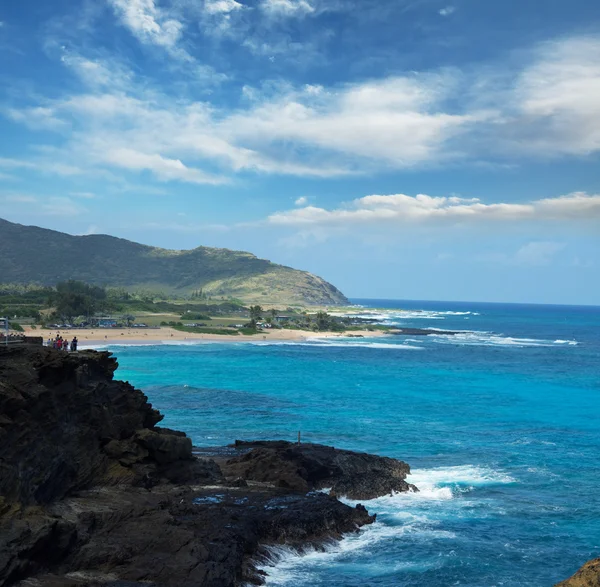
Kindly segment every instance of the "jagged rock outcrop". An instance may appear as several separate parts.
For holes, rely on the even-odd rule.
[[[600,587],[600,558],[597,558],[588,562],[571,577],[568,579],[556,585],[555,587]]]
[[[268,545],[284,544],[301,549],[337,538],[375,520],[363,506],[349,507],[332,496],[311,490],[331,485],[337,493],[353,496],[373,496],[409,488],[404,479],[409,467],[398,461],[313,445],[295,446],[280,442],[238,446],[247,453],[233,458],[221,468],[215,460],[194,457],[190,440],[185,434],[156,426],[163,417],[153,409],[142,392],[113,378],[118,363],[110,354],[91,351],[72,354],[36,346],[0,347],[0,586],[19,585],[24,587],[173,586],[232,587],[246,583],[261,584],[263,575],[254,562],[268,556]],[[262,471],[269,462],[269,475]]]
[[[220,466],[226,475],[247,480],[272,483],[277,486],[304,492],[312,490],[329,489],[335,494],[357,500],[369,500],[394,492],[418,491],[416,487],[406,482],[406,477],[410,472],[410,467],[406,463],[394,459],[350,451],[314,444],[294,444],[282,441],[264,441],[252,442],[236,441],[235,448],[245,453],[240,456],[235,457]]]
[[[185,435],[156,427],[163,416],[153,409],[144,394],[127,383],[112,380],[118,362],[107,353],[84,352],[74,355],[39,347],[16,346],[4,349],[0,357],[0,499],[25,505],[42,505],[63,497],[74,491],[94,485],[157,483],[170,477],[170,467],[177,468],[177,461],[192,460],[191,441]]]

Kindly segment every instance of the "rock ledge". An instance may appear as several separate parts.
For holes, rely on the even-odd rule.
[[[399,461],[315,445],[293,445],[283,442],[238,444],[239,455],[218,461],[194,456],[190,439],[183,433],[156,426],[163,418],[148,402],[146,396],[128,383],[114,380],[117,361],[108,353],[89,351],[74,354],[26,345],[0,349],[0,587],[15,585],[26,587],[198,587],[229,587],[263,583],[264,575],[253,561],[269,557],[269,546],[284,544],[298,549],[325,544],[374,521],[363,506],[350,507],[316,489],[333,488],[336,493],[360,499],[412,488],[405,480],[409,466]]]

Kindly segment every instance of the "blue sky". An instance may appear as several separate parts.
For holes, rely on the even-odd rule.
[[[0,218],[80,234],[105,233],[167,248],[191,248],[202,245],[244,249],[271,260],[318,273],[352,297],[600,304],[600,4],[595,0],[148,0],[23,0],[0,4]]]

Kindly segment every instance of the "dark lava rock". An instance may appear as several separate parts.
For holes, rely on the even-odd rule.
[[[224,475],[215,459],[195,457],[190,440],[183,433],[156,427],[162,416],[152,408],[144,394],[127,383],[112,379],[118,363],[109,353],[85,352],[73,354],[27,345],[0,349],[0,587],[16,584],[25,587],[149,587],[234,587],[245,583],[262,584],[264,575],[253,562],[269,557],[269,545],[284,544],[300,550],[308,545],[319,546],[374,521],[362,505],[352,508],[327,495],[305,490],[330,484],[339,493],[370,496],[391,489],[402,490],[408,466],[392,460],[305,444],[299,456],[289,456],[283,443],[254,449],[267,451],[271,460],[270,485],[246,482],[252,475],[232,474],[233,463]],[[353,473],[366,477],[352,482]],[[245,467],[254,460],[251,449]],[[375,482],[378,474],[386,481]]]
[[[307,496],[259,491],[253,492],[224,489],[218,492],[161,487],[149,492],[138,489],[92,490],[62,501],[47,510],[46,516],[28,521],[29,533],[19,525],[2,531],[19,538],[19,557],[14,557],[8,576],[8,584],[44,567],[48,570],[36,573],[35,583],[21,583],[46,587],[67,585],[112,585],[115,580],[135,585],[149,581],[154,585],[180,587],[216,587],[240,585],[246,582],[260,584],[261,577],[248,555],[260,558],[268,555],[264,545],[281,544],[301,548],[339,537],[373,521],[364,508],[349,508],[335,499],[322,494]]]
[[[555,587],[600,587],[600,558],[588,562],[571,577],[568,579],[556,585]]]
[[[179,460],[192,460],[192,447],[190,439],[179,433],[154,427],[164,417],[148,403],[145,395],[127,383],[113,380],[113,374],[119,364],[109,353],[84,352],[71,354],[40,347],[25,347],[4,348],[0,354],[0,498],[25,505],[44,504],[63,497],[73,491],[95,484],[113,484],[137,482],[152,474],[158,483],[162,473]]]
[[[399,460],[314,444],[294,444],[283,441],[248,442],[236,441],[235,447],[246,452],[240,456],[227,460],[221,467],[225,475],[258,482],[265,482],[277,486],[305,492],[316,489],[330,489],[337,495],[357,500],[368,500],[395,492],[417,491],[416,487],[406,482],[406,477],[410,472],[409,465]]]

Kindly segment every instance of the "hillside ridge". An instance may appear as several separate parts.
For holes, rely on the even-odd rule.
[[[348,303],[347,298],[334,286],[316,275],[272,262],[245,251],[200,246],[189,250],[164,249],[105,234],[76,236],[54,230],[18,224],[0,218],[0,283],[53,285],[60,280],[75,279],[98,285],[160,291],[172,295],[186,295],[199,290],[210,296],[234,297],[246,301],[280,304],[339,305]]]

